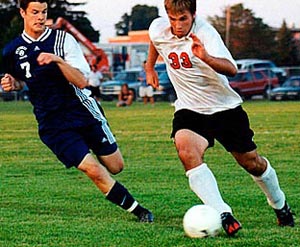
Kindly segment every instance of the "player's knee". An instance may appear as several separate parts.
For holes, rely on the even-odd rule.
[[[96,162],[94,163],[90,162],[79,166],[78,169],[85,173],[88,177],[93,178],[99,177],[101,173],[101,171],[98,164]]]
[[[124,167],[124,166],[123,162],[118,162],[118,164],[115,164],[113,167],[109,168],[110,173],[114,175],[115,175],[123,171]]]
[[[186,168],[188,169],[195,166],[196,165],[198,165],[202,163],[202,159],[198,152],[196,153],[190,150],[184,149],[178,149],[178,156],[185,167]]]
[[[102,160],[102,162],[101,162],[111,174],[115,175],[121,172],[123,172],[122,171],[124,167],[124,163],[123,159],[121,155],[115,155],[114,157],[108,160]]]

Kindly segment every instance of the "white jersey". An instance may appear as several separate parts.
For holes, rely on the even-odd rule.
[[[222,111],[235,108],[242,103],[242,99],[230,86],[226,76],[218,73],[200,59],[193,54],[191,48],[192,44],[192,40],[188,35],[184,37],[180,38],[172,34],[170,24],[168,19],[164,17],[159,17],[152,22],[149,29],[149,35],[153,44],[166,63],[168,74],[173,85],[177,95],[177,99],[175,103],[175,110],[187,109],[204,114],[211,114]],[[229,59],[235,66],[235,62],[216,30],[207,22],[198,16],[196,16],[191,32],[197,36],[203,44],[208,54],[215,57]]]
[[[85,58],[80,46],[73,36],[66,32],[66,36],[64,44],[64,49],[65,55],[64,60],[71,66],[81,71],[85,77],[86,78],[87,78],[89,73],[90,73],[90,68],[86,59]]]

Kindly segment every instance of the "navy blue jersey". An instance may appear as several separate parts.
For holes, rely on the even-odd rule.
[[[24,33],[15,39],[6,46],[3,51],[3,59],[5,66],[5,72],[10,74],[17,79],[25,82],[29,89],[29,98],[34,108],[34,112],[39,125],[39,129],[64,129],[85,126],[102,121],[106,120],[99,108],[99,105],[90,97],[84,93],[86,89],[82,90],[67,81],[56,63],[51,63],[47,65],[38,65],[37,60],[38,55],[42,52],[52,53],[65,59],[64,41],[69,34],[60,30],[53,30],[47,28],[44,33],[40,36],[38,40],[34,40]]]

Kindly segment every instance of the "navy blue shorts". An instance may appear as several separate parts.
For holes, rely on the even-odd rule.
[[[254,132],[250,128],[249,120],[246,112],[239,105],[237,108],[220,112],[210,115],[199,114],[199,113],[185,109],[175,112],[173,122],[173,129],[171,135],[172,139],[174,137],[176,132],[181,129],[188,129],[206,138],[209,143],[209,147],[213,147],[215,139],[221,143],[225,148],[229,152],[237,152],[242,153],[249,152],[255,150],[257,146],[253,141]]]
[[[94,154],[98,156],[107,155],[114,153],[117,149],[117,145],[114,137],[107,124],[102,125],[100,121],[99,124],[96,124],[84,127],[62,130],[53,129],[53,130],[40,131],[39,134],[41,139],[67,168],[69,168],[73,166],[77,167],[82,161],[85,156],[92,150]]]

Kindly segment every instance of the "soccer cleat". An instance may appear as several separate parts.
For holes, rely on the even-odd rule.
[[[286,226],[294,227],[294,216],[293,218],[294,213],[292,213],[291,209],[287,203],[286,201],[285,204],[283,208],[281,209],[274,209],[275,212],[277,217],[277,221],[278,225],[283,227]]]
[[[222,227],[223,227],[228,236],[232,236],[236,234],[242,227],[240,223],[234,218],[232,214],[228,212],[225,212],[221,214]]]
[[[154,221],[154,217],[152,213],[148,210],[143,210],[138,217],[138,218],[140,222],[151,223]]]

